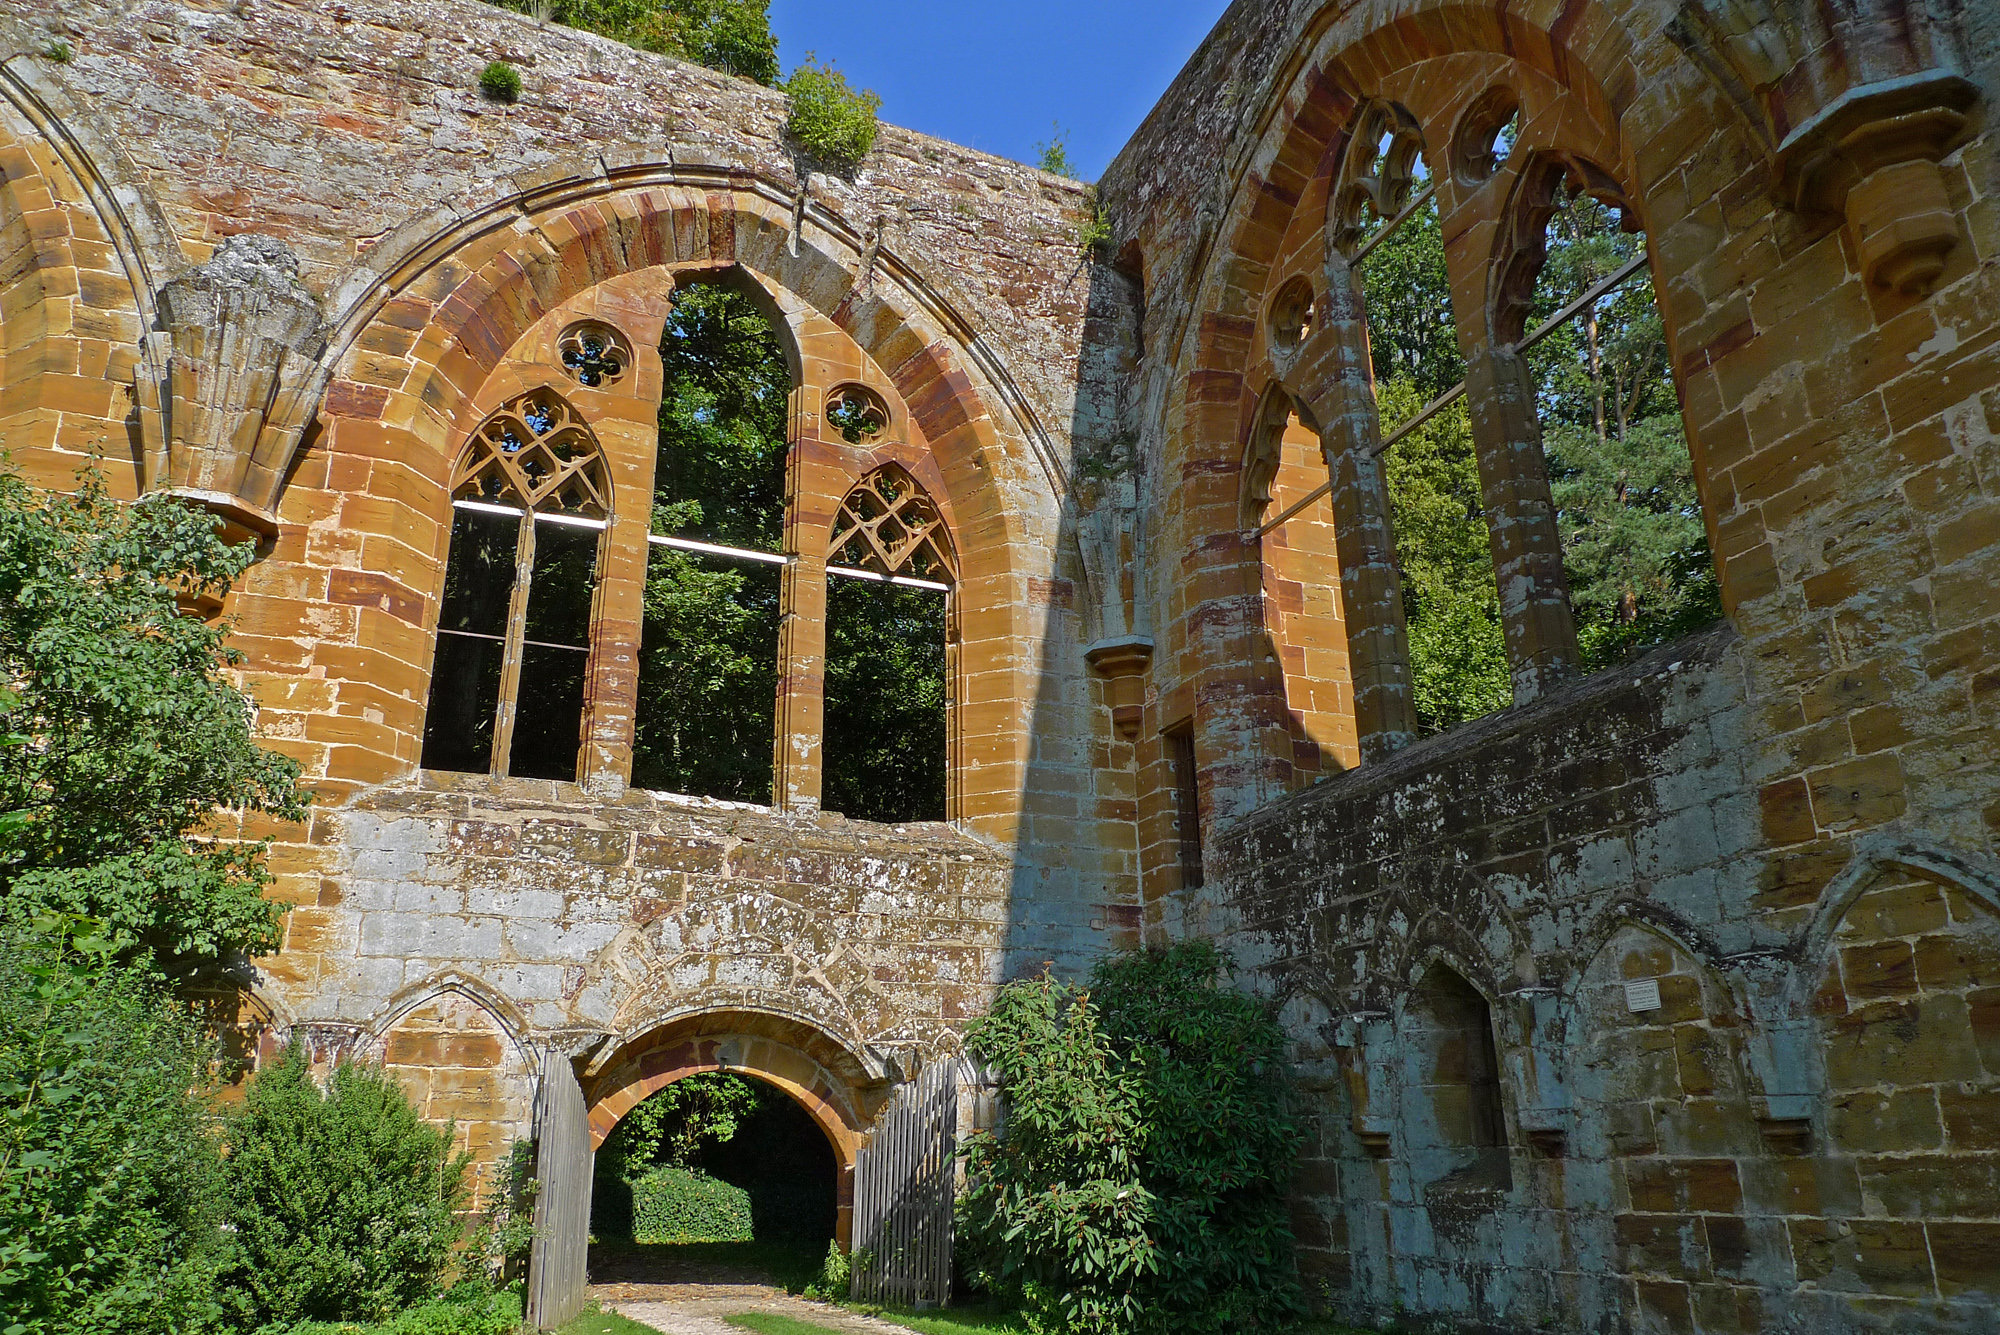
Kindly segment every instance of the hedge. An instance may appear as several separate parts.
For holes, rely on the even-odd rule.
[[[721,1242],[752,1241],[753,1219],[749,1193],[742,1188],[699,1173],[675,1167],[660,1167],[632,1183],[633,1240],[640,1243]]]

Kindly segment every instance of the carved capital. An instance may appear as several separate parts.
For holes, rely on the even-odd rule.
[[[1108,683],[1114,727],[1120,737],[1130,740],[1138,738],[1143,717],[1145,680],[1154,651],[1153,641],[1142,636],[1098,643],[1086,650],[1086,660]]]
[[[151,334],[136,385],[146,457],[147,490],[181,495],[211,510],[232,527],[264,537],[275,533],[277,494],[327,378],[321,359],[327,335],[319,304],[299,281],[297,259],[281,241],[259,235],[227,238],[208,262],[165,285],[159,295],[160,329]]]
[[[1853,88],[1790,133],[1778,148],[1774,164],[1780,198],[1790,208],[1808,217],[1842,217],[1868,282],[1912,296],[1928,291],[1959,241],[1957,225],[1938,162],[1967,135],[1970,110],[1980,94],[1977,85],[1955,74],[1933,71]]]

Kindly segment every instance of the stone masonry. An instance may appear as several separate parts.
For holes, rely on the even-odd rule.
[[[694,1070],[747,1070],[798,1098],[836,1146],[846,1205],[877,1118],[1014,973],[1190,935],[1220,938],[1293,1033],[1313,1133],[1294,1188],[1299,1261],[1316,1301],[1355,1321],[1410,1313],[1473,1329],[1616,1332],[1991,1331],[2000,1295],[2000,167],[1990,115],[2000,77],[2000,9],[1938,0],[1237,1],[1094,189],[890,126],[853,175],[811,171],[785,139],[783,94],[468,0],[101,0],[76,6],[0,0],[0,437],[16,469],[55,489],[92,461],[124,495],[177,495],[259,549],[225,603],[264,740],[298,759],[317,796],[302,828],[218,822],[224,836],[270,837],[286,946],[229,978],[247,1036],[384,1062],[490,1166],[560,1104],[598,1141],[645,1095]],[[794,374],[772,808],[634,790],[630,781],[663,320],[677,283],[736,282],[775,318]],[[1536,207],[1567,180],[1644,233],[1727,623],[1583,677],[1519,339],[1539,258]],[[564,780],[449,773],[420,766],[462,459],[483,427],[553,394],[604,487],[576,774]],[[1514,707],[1420,741],[1347,210],[1358,189],[1398,198],[1381,157],[1435,186],[1513,683]],[[951,552],[948,824],[883,827],[821,810],[825,562],[842,503],[877,477],[906,478],[933,503]],[[621,374],[583,383],[563,357],[586,328],[622,349]],[[883,426],[858,444],[826,423],[829,404],[862,398]],[[517,104],[481,97],[478,71],[502,58],[523,72]],[[1086,254],[1077,238],[1099,208],[1113,236]]]

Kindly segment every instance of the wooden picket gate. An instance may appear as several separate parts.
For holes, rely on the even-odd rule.
[[[962,1062],[953,1058],[934,1062],[895,1094],[878,1120],[873,1136],[857,1157],[855,1175],[852,1296],[861,1301],[918,1308],[948,1303],[952,1283],[953,1206]]]
[[[531,1330],[551,1330],[572,1320],[583,1310],[586,1294],[586,1269],[594,1159],[584,1098],[570,1061],[558,1051],[545,1055],[535,1114],[537,1193],[526,1312]]]

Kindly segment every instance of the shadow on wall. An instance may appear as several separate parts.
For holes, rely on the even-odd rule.
[[[1015,843],[1003,966],[1005,979],[1037,972],[1047,963],[1063,974],[1081,974],[1101,952],[1138,946],[1141,926],[1138,802],[1139,711],[1132,705],[1117,711],[1128,737],[1112,722],[1113,685],[1088,665],[1095,654],[1121,652],[1146,640],[1139,556],[1145,536],[1138,506],[1146,491],[1132,408],[1142,351],[1143,285],[1136,263],[1080,257],[1071,285],[1083,291],[1085,315],[1067,482],[1056,538],[1046,571],[1029,575],[1023,630],[1043,629],[1041,659],[1027,719],[1022,813]]]

